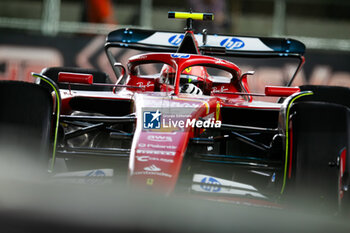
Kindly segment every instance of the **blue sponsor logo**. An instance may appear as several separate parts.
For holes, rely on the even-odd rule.
[[[245,43],[241,40],[236,38],[227,38],[223,40],[222,40],[220,44],[222,46],[226,47],[228,49],[239,49],[243,47],[244,47]]]
[[[276,173],[273,173],[271,180],[273,182],[275,182],[276,178]]]
[[[185,58],[185,59],[190,57],[190,55],[188,54],[174,53],[176,54],[171,54],[171,57],[174,58]]]
[[[96,176],[105,176],[107,175],[103,172],[105,171],[99,170],[95,170],[90,172],[85,176],[89,177]]]
[[[201,180],[201,184],[200,187],[204,190],[208,192],[219,192],[221,189],[220,185],[222,184],[219,181],[212,177],[205,177]]]
[[[171,36],[168,41],[169,43],[175,46],[178,46],[182,41],[184,37],[184,35],[173,35],[175,36]]]
[[[90,172],[86,175],[87,179],[85,182],[85,183],[90,184],[98,184],[103,182],[104,181],[95,177],[105,177],[106,175],[104,171],[100,170],[94,170]]]
[[[161,111],[160,113],[158,109],[157,111],[144,111],[143,114],[143,128],[146,129],[160,129],[161,127]]]

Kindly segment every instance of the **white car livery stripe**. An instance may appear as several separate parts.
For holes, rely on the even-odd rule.
[[[207,35],[207,44],[205,45],[212,46],[219,46],[224,47],[228,50],[254,51],[264,51],[266,52],[273,51],[273,49],[265,45],[259,38],[249,37],[241,37],[223,36]],[[155,32],[155,33],[148,37],[142,40],[138,41],[138,43],[151,45],[168,46],[179,46],[184,38],[184,34],[178,33],[159,32]],[[203,45],[202,40],[202,35],[198,34],[194,36],[201,47]]]

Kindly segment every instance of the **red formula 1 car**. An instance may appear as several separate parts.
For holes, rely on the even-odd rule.
[[[304,63],[305,46],[300,42],[292,39],[241,37],[224,35],[194,34],[192,30],[193,19],[212,20],[213,14],[185,13],[169,12],[169,18],[182,18],[187,20],[186,34],[136,29],[119,29],[108,34],[105,50],[118,81],[113,84],[104,72],[75,68],[47,68],[40,74],[32,74],[40,80],[40,84],[2,82],[0,87],[7,98],[1,100],[10,109],[19,108],[9,117],[1,120],[6,123],[11,122],[18,131],[25,129],[32,134],[33,141],[27,144],[35,153],[35,158],[49,164],[55,178],[76,178],[83,182],[124,182],[133,187],[142,188],[170,195],[186,195],[204,198],[260,205],[276,206],[301,197],[310,203],[327,208],[331,213],[348,211],[349,195],[348,191],[350,166],[349,147],[349,122],[350,90],[344,87],[312,86],[291,87],[294,78]],[[265,93],[252,93],[248,84],[248,78],[254,80],[254,72],[244,72],[235,64],[221,57],[296,59],[300,61],[296,71],[286,87],[266,86]],[[114,49],[121,49],[149,51],[129,58],[127,67],[116,61]],[[277,103],[257,101],[257,97],[263,98],[272,96],[280,97]],[[8,96],[15,91],[22,94],[19,101],[17,96]],[[22,107],[24,98],[29,107]],[[47,157],[47,151],[52,151],[52,156]]]

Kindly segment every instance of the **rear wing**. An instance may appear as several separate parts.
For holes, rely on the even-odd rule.
[[[198,43],[199,48],[202,54],[218,55],[258,57],[282,57],[299,57],[303,55],[305,51],[305,45],[301,42],[293,39],[285,38],[255,37],[224,35],[211,35],[195,34],[194,36]],[[106,47],[124,47],[146,51],[163,52],[176,52],[186,33],[180,33],[163,31],[159,31],[139,29],[119,29],[108,33]]]
[[[287,85],[290,86],[303,65],[305,61],[303,55],[305,51],[305,45],[301,42],[293,39],[285,38],[257,37],[222,35],[193,34],[192,31],[183,33],[138,29],[120,29],[113,31],[108,34],[105,49],[107,56],[117,77],[121,76],[114,65],[116,62],[111,52],[107,49],[111,47],[121,47],[154,52],[171,52],[192,53],[179,48],[183,41],[187,42],[192,41],[190,47],[196,46],[203,55],[243,57],[260,58],[284,58],[293,57],[299,59],[299,63],[296,70]],[[187,51],[195,51],[190,49]],[[122,80],[118,80],[118,83]]]

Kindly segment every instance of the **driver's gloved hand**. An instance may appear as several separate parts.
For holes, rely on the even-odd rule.
[[[201,95],[203,94],[202,90],[193,84],[191,83],[187,83],[183,85],[182,84],[180,92],[182,93],[186,93],[196,95]]]

